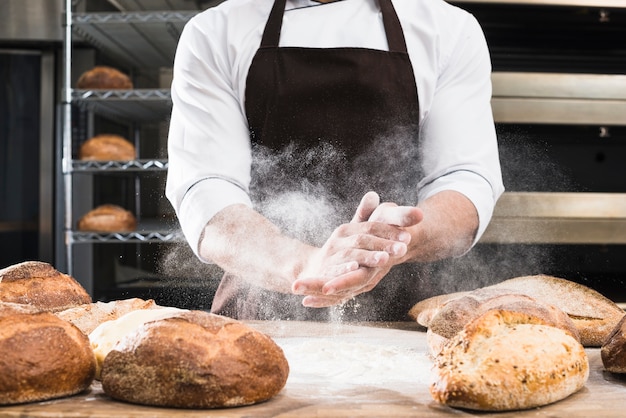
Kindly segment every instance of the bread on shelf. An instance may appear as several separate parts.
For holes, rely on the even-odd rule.
[[[117,69],[109,66],[96,66],[91,69],[82,73],[77,82],[76,87],[79,89],[103,89],[107,90],[126,89],[133,89],[133,84],[129,76]]]

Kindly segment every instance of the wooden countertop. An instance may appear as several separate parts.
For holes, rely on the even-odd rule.
[[[290,365],[290,375],[285,388],[274,398],[262,404],[239,408],[212,410],[187,410],[140,406],[114,401],[104,394],[99,383],[94,383],[89,391],[72,397],[39,403],[0,407],[0,416],[5,417],[174,417],[281,417],[304,416],[327,417],[412,417],[483,416],[492,414],[452,409],[433,402],[429,392],[431,359],[427,356],[426,333],[415,323],[382,323],[350,324],[277,321],[273,322],[247,322],[253,327],[271,336],[283,349]],[[590,363],[590,377],[585,387],[565,400],[536,409],[493,414],[499,417],[621,417],[626,415],[626,378],[603,371],[599,349],[587,349]]]

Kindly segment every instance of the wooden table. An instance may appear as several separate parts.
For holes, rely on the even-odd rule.
[[[585,388],[568,398],[554,404],[530,410],[492,414],[453,409],[435,403],[429,393],[431,361],[428,356],[424,330],[414,323],[387,323],[347,324],[278,321],[274,322],[247,322],[253,327],[271,336],[284,350],[290,365],[290,375],[285,388],[274,398],[264,403],[247,407],[213,410],[187,410],[140,406],[114,401],[106,396],[97,382],[85,393],[67,398],[45,402],[4,407],[0,407],[1,417],[174,417],[283,417],[304,416],[327,417],[454,417],[496,415],[502,417],[626,417],[626,378],[603,371],[599,349],[587,349],[590,362],[590,376]]]

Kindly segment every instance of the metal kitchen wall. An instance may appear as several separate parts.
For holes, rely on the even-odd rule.
[[[453,262],[451,277],[473,277],[475,282],[499,280],[517,275],[548,273],[585,283],[620,301],[626,301],[626,263],[623,256],[626,251],[626,98],[626,3],[620,0],[482,0],[459,0],[455,3],[473,13],[481,23],[492,54],[494,91],[492,102],[497,127],[506,193],[499,203],[492,222],[478,247],[462,262]]]
[[[5,0],[0,3],[0,125],[0,219],[0,267],[27,260],[54,261],[54,217],[55,125],[58,84],[57,72],[61,47],[62,32],[60,25],[62,10],[62,0]]]

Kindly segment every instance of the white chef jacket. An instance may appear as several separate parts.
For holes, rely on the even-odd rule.
[[[229,0],[196,16],[186,24],[179,41],[174,64],[172,91],[173,108],[171,115],[168,143],[169,164],[166,193],[176,212],[184,235],[197,256],[202,232],[206,224],[217,212],[232,204],[252,205],[248,192],[250,182],[251,146],[244,101],[247,74],[252,59],[258,48],[273,0]],[[418,185],[418,200],[423,200],[443,190],[455,190],[469,198],[478,211],[479,226],[475,242],[480,238],[491,218],[496,201],[504,191],[491,106],[491,63],[484,35],[476,19],[468,13],[441,0],[392,0],[405,35],[408,52],[414,69],[419,100],[420,120],[419,124],[423,177]],[[287,0],[279,46],[331,48],[336,47],[355,47],[389,50],[377,0],[345,0],[324,4],[308,0]]]

